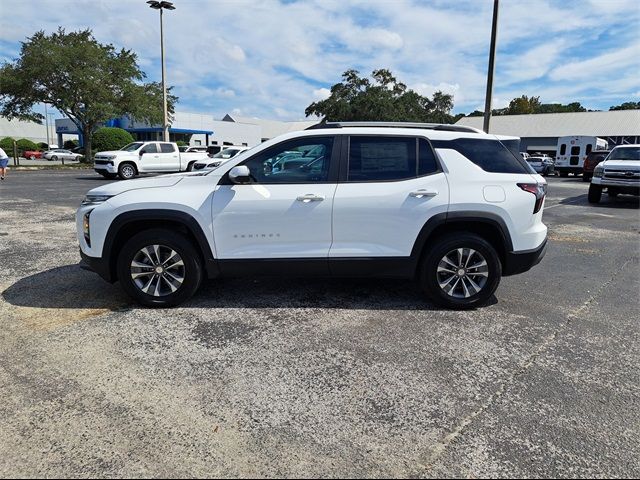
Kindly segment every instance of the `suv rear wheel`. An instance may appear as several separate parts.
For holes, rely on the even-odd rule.
[[[123,288],[128,295],[143,305],[155,307],[167,307],[179,304],[190,298],[197,291],[202,279],[202,266],[199,254],[189,239],[179,233],[162,229],[150,229],[134,235],[123,247],[117,259],[117,270],[118,278]]]
[[[495,250],[488,242],[478,235],[463,233],[457,233],[444,236],[438,239],[430,249],[421,266],[420,277],[421,286],[434,303],[448,308],[459,309],[465,309],[477,307],[486,303],[495,291],[499,284],[501,276],[501,263]]]

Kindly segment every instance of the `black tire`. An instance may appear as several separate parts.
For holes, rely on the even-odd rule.
[[[474,308],[484,305],[491,298],[498,286],[501,278],[502,266],[498,254],[488,241],[477,235],[468,233],[456,232],[440,237],[431,245],[420,266],[419,277],[420,286],[434,303],[450,309],[467,309]],[[480,290],[465,298],[453,296],[456,292],[457,287],[454,287],[452,294],[446,292],[440,285],[438,266],[446,255],[458,249],[473,249],[482,256],[486,262],[487,275],[485,281]],[[480,285],[479,277],[475,275],[474,280]],[[465,274],[462,284],[468,278]],[[462,286],[466,289],[466,285]],[[463,290],[460,294],[464,294]]]
[[[615,189],[609,188],[608,187],[607,192],[607,193],[610,198],[616,198],[619,193],[620,192]]]
[[[599,203],[601,199],[602,193],[602,186],[591,183],[589,188],[588,195],[588,202],[591,203]]]
[[[592,174],[590,174],[584,173],[582,177],[583,182],[589,182],[591,180],[592,176]]]
[[[133,236],[123,247],[119,253],[117,260],[117,269],[118,279],[124,291],[140,304],[151,307],[168,307],[175,306],[189,299],[198,289],[202,280],[203,272],[201,258],[196,248],[190,240],[179,233],[164,229],[149,229],[141,232]],[[168,293],[158,296],[144,292],[132,277],[133,272],[132,261],[140,254],[142,249],[154,245],[160,245],[160,252],[170,249],[178,254],[183,263],[181,273],[183,280],[179,287],[172,293]],[[165,291],[168,286],[168,282],[162,281]],[[157,282],[162,282],[158,275],[150,275],[157,278]],[[153,281],[150,290],[154,290]]]
[[[569,173],[567,172],[561,172],[563,171],[559,172],[560,177],[566,178],[567,176],[568,178]]]
[[[133,179],[137,175],[137,171],[134,165],[130,163],[121,163],[118,168],[118,175],[122,180],[126,180]]]
[[[51,157],[51,161],[57,161],[58,159],[58,157],[54,155],[54,156]]]
[[[196,162],[194,161],[193,161],[189,163],[187,167],[186,171],[189,172],[193,171],[193,164]]]
[[[35,155],[31,155],[29,158],[30,160],[34,160],[36,159]]]

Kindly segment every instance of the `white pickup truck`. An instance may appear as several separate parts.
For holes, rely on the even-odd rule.
[[[113,151],[98,152],[94,158],[94,170],[106,178],[112,179],[119,177],[124,180],[131,179],[141,173],[160,173],[190,171],[197,160],[207,158],[207,152],[179,152],[177,143],[148,141],[144,142],[140,141],[131,143],[119,150]]]

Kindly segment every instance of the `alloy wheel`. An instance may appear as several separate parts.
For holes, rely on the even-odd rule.
[[[459,248],[452,250],[442,257],[438,265],[436,274],[439,287],[450,297],[459,298],[468,298],[477,294],[483,289],[487,282],[489,274],[488,264],[485,258],[476,250],[469,248]]]
[[[134,256],[130,265],[130,274],[134,285],[141,291],[146,294],[156,297],[162,297],[175,293],[182,285],[185,279],[185,265],[180,255],[170,247],[155,244],[146,246],[139,250]]]

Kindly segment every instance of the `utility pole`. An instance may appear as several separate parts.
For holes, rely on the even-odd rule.
[[[47,147],[48,149],[50,144],[49,131],[48,115],[47,110],[47,105],[45,102],[45,115],[46,131],[47,143]]]
[[[496,43],[498,18],[499,0],[494,0],[493,15],[491,38],[489,61],[487,79],[487,86],[485,100],[484,120],[483,129],[485,133],[489,133],[491,114],[492,95],[494,70],[495,63]]]

